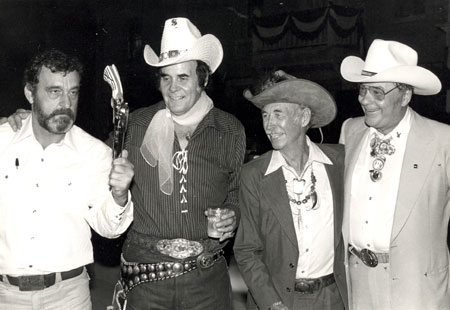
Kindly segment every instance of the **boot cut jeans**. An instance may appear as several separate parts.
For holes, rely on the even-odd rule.
[[[142,283],[133,288],[127,295],[127,306],[126,310],[153,310],[157,309],[178,310],[232,310],[232,293],[228,267],[225,259],[223,256],[211,266],[205,269],[198,268],[180,276],[159,281]],[[163,256],[155,251],[153,246],[149,246],[143,242],[136,242],[136,238],[133,241],[128,238],[124,245],[123,252],[124,259],[129,262],[149,263],[153,263],[169,261],[176,261],[175,259]]]

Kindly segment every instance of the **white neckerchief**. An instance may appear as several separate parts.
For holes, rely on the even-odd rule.
[[[213,103],[209,96],[203,91],[198,100],[188,112],[180,116],[173,115],[168,108],[161,110],[156,113],[146,131],[140,150],[143,157],[150,166],[154,167],[158,163],[158,169],[160,190],[167,195],[171,195],[173,191],[173,168],[172,161],[174,134],[174,122],[182,126],[189,126],[199,124],[204,117],[213,107]]]

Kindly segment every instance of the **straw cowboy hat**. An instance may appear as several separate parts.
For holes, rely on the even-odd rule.
[[[312,112],[311,119],[311,127],[316,128],[325,126],[334,120],[337,110],[335,102],[333,98],[329,92],[317,83],[308,80],[300,79],[288,74],[281,70],[274,72],[282,80],[266,87],[260,94],[254,95],[248,88],[244,92],[244,97],[256,106],[261,109],[267,104],[274,103],[288,103],[299,104],[310,108]]]
[[[195,25],[192,24],[188,18],[172,18],[165,21],[161,44],[161,51],[159,57],[150,46],[146,45],[144,51],[144,57],[146,61],[150,66],[159,67],[176,64],[187,61],[194,60],[200,60],[206,63],[213,73],[217,69],[221,62],[223,57],[223,51],[221,43],[214,35],[210,34],[202,35]]]
[[[388,82],[401,83],[411,85],[414,89],[414,93],[420,95],[433,95],[438,93],[441,89],[441,83],[437,76],[430,71],[417,65],[418,57],[417,52],[408,46],[399,42],[393,41],[387,41],[379,39],[375,39],[369,48],[365,61],[358,57],[354,56],[348,56],[342,61],[340,69],[342,77],[347,81],[359,83]]]

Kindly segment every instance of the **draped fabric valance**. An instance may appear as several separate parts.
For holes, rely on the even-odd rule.
[[[280,14],[275,16],[253,17],[253,32],[260,40],[267,44],[273,44],[277,43],[289,32],[301,40],[313,40],[317,38],[325,28],[329,28],[333,30],[336,35],[341,38],[345,38],[356,33],[358,38],[362,33],[363,24],[362,21],[362,9],[351,8],[330,4],[328,7],[296,12],[292,12],[288,14]]]

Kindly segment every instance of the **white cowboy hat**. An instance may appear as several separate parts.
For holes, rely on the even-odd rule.
[[[274,72],[281,80],[272,84],[264,85],[262,90],[259,94],[253,95],[249,89],[246,89],[243,94],[246,99],[250,101],[256,106],[261,109],[267,104],[274,103],[290,103],[303,105],[308,107],[312,110],[311,123],[311,128],[317,128],[322,127],[333,121],[337,112],[335,101],[329,92],[317,83],[303,79],[299,79],[280,70]]]
[[[340,69],[341,74],[344,79],[351,82],[361,83],[388,82],[401,83],[411,85],[414,89],[414,93],[420,95],[432,95],[436,94],[440,91],[442,86],[440,81],[437,76],[430,71],[422,67],[417,66],[418,56],[416,51],[408,46],[399,42],[393,41],[387,41],[379,39],[375,39],[369,48],[365,61],[358,57],[354,56],[348,56],[342,61]]]
[[[223,51],[221,43],[214,35],[210,34],[202,35],[195,25],[192,24],[188,18],[172,18],[165,21],[161,44],[161,51],[159,57],[150,46],[146,45],[144,51],[144,56],[145,60],[150,66],[159,67],[170,65],[192,60],[200,60],[206,63],[213,73],[218,68],[223,58]]]

